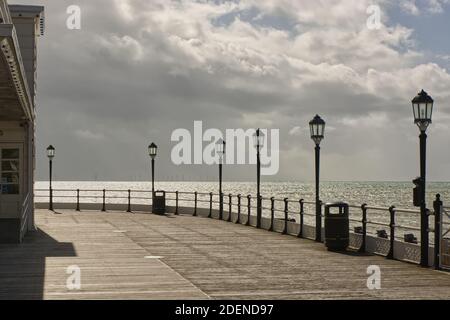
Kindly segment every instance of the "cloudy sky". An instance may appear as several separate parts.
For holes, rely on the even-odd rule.
[[[173,165],[169,154],[175,144],[169,139],[176,128],[192,129],[194,120],[202,120],[204,128],[271,128],[280,130],[280,170],[278,175],[263,179],[300,181],[313,179],[313,146],[307,127],[308,121],[318,112],[327,122],[326,137],[322,144],[322,175],[324,180],[409,180],[418,174],[418,129],[414,126],[410,101],[422,87],[435,98],[435,112],[429,132],[429,177],[433,180],[450,180],[450,0],[236,0],[232,1],[154,0],[17,0],[17,3],[41,4],[46,6],[46,35],[40,39],[38,51],[38,82],[37,177],[45,180],[47,176],[46,145],[56,146],[55,173],[57,180],[120,180],[149,179],[148,143],[154,140],[160,148],[157,164],[158,179],[215,179],[217,168],[204,165]],[[254,166],[234,165],[226,168],[226,180],[254,180]],[[67,9],[71,4],[81,7],[81,30],[70,30],[66,27]],[[367,21],[371,15],[367,10],[372,4],[381,7],[381,29],[368,28]]]

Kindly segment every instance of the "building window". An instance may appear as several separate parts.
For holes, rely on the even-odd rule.
[[[1,189],[1,193],[4,194],[16,195],[20,193],[20,153],[18,148],[6,148],[1,150],[1,173],[0,177]]]

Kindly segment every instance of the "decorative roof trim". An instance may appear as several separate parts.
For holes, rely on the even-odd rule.
[[[24,70],[23,61],[21,56],[19,44],[14,25],[10,24],[0,24],[0,41],[1,51],[8,66],[11,78],[15,88],[21,105],[25,114],[28,119],[34,121],[35,117],[35,113],[33,101],[31,98],[30,92]]]
[[[36,36],[43,36],[45,31],[45,14],[43,6],[21,5],[8,5],[11,17],[14,18],[21,17],[36,18],[37,29],[39,32]]]

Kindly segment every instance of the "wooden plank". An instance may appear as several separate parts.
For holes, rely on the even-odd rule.
[[[69,214],[58,215],[44,211],[38,213],[38,221],[39,231],[28,235],[22,245],[0,245],[0,299],[204,299],[209,297],[158,259],[144,259],[148,254],[145,250],[127,238],[124,234],[116,232],[116,228],[99,216],[88,214],[82,217]],[[66,285],[68,266],[77,265],[81,271],[81,290],[69,290]]]
[[[321,243],[211,219],[187,216],[160,216],[149,214],[134,214],[119,212],[77,212],[63,210],[58,215],[45,210],[37,210],[37,222],[41,231],[27,237],[24,244],[12,246],[0,245],[0,298],[73,299],[311,299],[450,299],[450,275],[410,264],[386,259],[380,256],[328,252]],[[81,269],[82,288],[78,291],[71,291],[66,288],[66,268],[71,265],[78,265]],[[381,290],[369,290],[366,285],[368,265],[378,265],[381,269]]]

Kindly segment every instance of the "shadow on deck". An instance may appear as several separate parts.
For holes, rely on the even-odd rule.
[[[18,299],[22,300],[35,299],[39,300],[44,298],[44,289],[46,266],[46,259],[49,257],[72,257],[76,256],[73,243],[59,242],[51,236],[39,228],[38,230],[27,234],[22,244],[8,244],[0,245],[0,299],[14,300]]]

